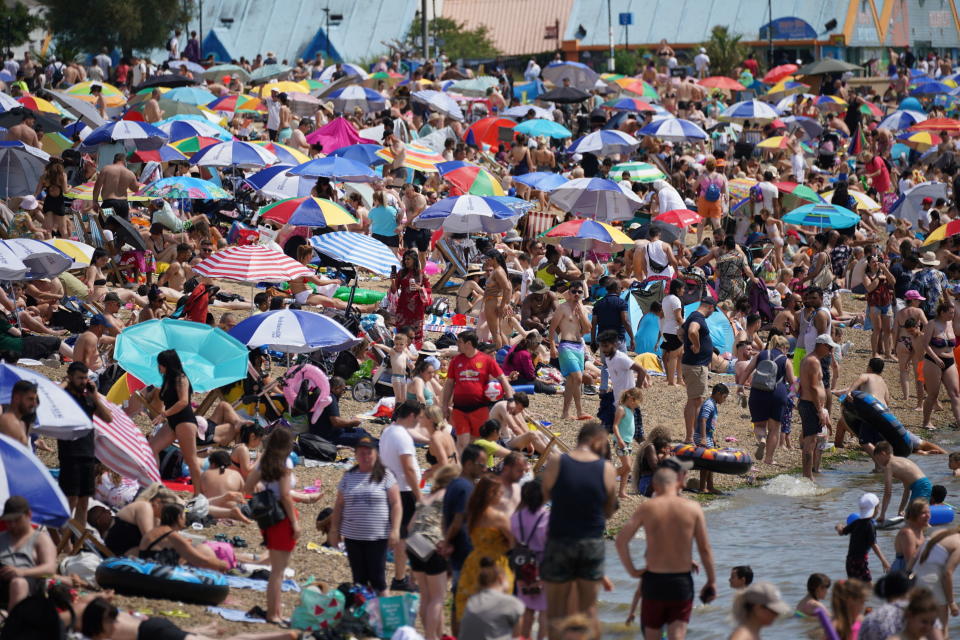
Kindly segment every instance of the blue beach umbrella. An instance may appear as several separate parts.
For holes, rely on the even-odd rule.
[[[190,159],[190,163],[199,166],[252,168],[265,166],[279,162],[277,156],[263,146],[253,144],[249,142],[235,140],[207,146],[193,155]]]
[[[670,117],[655,120],[639,130],[638,135],[648,136],[673,142],[688,142],[704,140],[709,136],[702,128],[691,121]]]
[[[158,149],[169,140],[169,135],[158,127],[148,123],[129,120],[120,120],[102,125],[90,133],[83,141],[83,147],[92,147],[101,144],[127,140],[136,141],[138,148],[142,150],[154,150]]]
[[[172,89],[164,94],[163,98],[178,102],[182,102],[194,105],[205,105],[217,99],[217,96],[205,89],[193,86],[185,86]]]
[[[598,155],[609,155],[631,153],[639,147],[640,141],[625,132],[617,130],[607,130],[603,129],[589,134],[574,141],[566,151],[568,154],[579,153],[592,153]]]
[[[539,191],[550,192],[568,182],[569,181],[560,174],[551,172],[533,172],[518,176],[513,177],[513,181],[521,183]]]
[[[341,147],[326,155],[329,157],[332,156],[344,158],[368,166],[376,166],[387,162],[375,154],[381,150],[385,147],[376,144],[362,143]]]
[[[614,181],[600,178],[578,178],[567,182],[553,191],[550,196],[550,201],[561,209],[583,217],[592,218],[602,222],[625,220],[633,217],[633,212],[644,204],[642,200],[630,189]]]
[[[412,225],[417,228],[435,229],[442,228],[451,233],[501,233],[515,227],[519,213],[516,210],[498,199],[484,196],[465,195],[445,198],[427,208],[413,220]]]
[[[347,182],[374,182],[380,178],[369,167],[349,159],[335,156],[329,156],[324,158],[318,158],[294,167],[288,171],[288,175],[307,177],[325,177]]]
[[[272,350],[287,353],[308,353],[321,349],[327,352],[336,352],[353,347],[361,341],[338,322],[324,315],[305,311],[284,309],[254,315],[234,326],[228,334],[251,349],[266,346]]]
[[[288,175],[288,171],[294,166],[286,164],[278,164],[263,169],[245,179],[246,183],[254,190],[269,198],[282,199],[308,195],[313,185],[312,180],[298,176]]]
[[[562,125],[551,120],[537,118],[525,121],[515,126],[513,130],[516,132],[535,137],[543,136],[558,139],[568,138],[572,137],[572,132]]]
[[[64,389],[41,374],[25,368],[0,363],[0,404],[10,404],[14,385],[22,380],[36,384],[39,402],[36,411],[37,419],[32,431],[44,436],[67,440],[75,440],[94,428],[91,420],[83,410]]]
[[[328,97],[332,100],[337,111],[347,113],[359,108],[365,113],[382,110],[386,103],[386,98],[377,91],[358,85],[351,85],[330,93]]]
[[[920,84],[909,92],[911,96],[945,94],[949,93],[954,87],[938,81],[930,81]]]
[[[46,466],[28,447],[4,434],[0,437],[0,501],[5,502],[10,496],[21,496],[29,502],[33,523],[59,528],[65,525],[70,517],[70,509],[66,498]]]
[[[783,222],[790,224],[823,228],[848,228],[860,222],[860,216],[846,208],[836,205],[825,203],[811,203],[800,207],[786,214],[783,218]]]
[[[170,140],[176,141],[192,137],[210,137],[222,140],[232,140],[233,136],[229,131],[211,122],[202,116],[178,115],[158,122],[157,127],[169,135]]]
[[[737,120],[764,121],[776,119],[780,115],[774,107],[765,102],[754,99],[733,104],[722,112],[718,117],[719,120]]]
[[[884,117],[878,125],[878,128],[884,128],[893,131],[898,131],[909,128],[919,122],[925,121],[927,117],[925,113],[918,111],[899,109]]]
[[[320,235],[310,237],[310,244],[318,252],[338,261],[355,265],[381,275],[389,275],[393,269],[400,270],[401,265],[393,250],[375,238],[359,233],[347,231],[336,231]]]

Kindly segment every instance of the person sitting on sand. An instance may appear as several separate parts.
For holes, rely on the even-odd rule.
[[[892,491],[892,480],[895,478],[903,483],[904,492],[896,515],[902,515],[905,508],[909,501],[918,498],[930,499],[932,484],[917,464],[907,458],[894,456],[891,444],[885,441],[875,445],[872,455],[875,462],[884,475],[884,494],[881,508],[879,514],[879,521],[884,522]]]
[[[244,515],[239,506],[245,502],[243,491],[244,479],[240,472],[231,468],[232,462],[229,451],[221,450],[216,450],[208,456],[209,468],[202,473],[203,483],[203,494],[208,498],[210,515],[215,518],[234,519],[248,524],[252,521]]]
[[[186,519],[184,507],[179,504],[168,504],[161,509],[160,524],[143,536],[138,549],[138,554],[141,559],[156,561],[166,564],[177,564],[183,561],[192,566],[220,571],[225,571],[230,568],[226,562],[218,558],[211,548],[204,545],[195,546],[178,532],[186,528]]]

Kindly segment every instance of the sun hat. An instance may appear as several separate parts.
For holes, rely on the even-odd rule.
[[[465,277],[469,278],[473,276],[483,275],[486,273],[482,266],[474,263],[475,264],[469,264],[467,268],[467,272]]]
[[[924,265],[935,267],[940,265],[940,260],[936,259],[936,254],[932,251],[926,251],[921,255],[919,262]]]
[[[746,620],[746,605],[758,605],[770,610],[779,616],[783,616],[791,613],[792,609],[783,599],[778,589],[771,583],[762,581],[752,584],[742,591],[735,599],[732,612],[734,618],[739,621]]]
[[[531,282],[528,288],[528,294],[541,294],[547,292],[550,288],[539,278],[534,278]]]
[[[436,346],[433,342],[429,341],[424,341],[419,351],[420,354],[430,355],[431,354],[435,354],[439,351]]]
[[[876,508],[879,504],[879,499],[877,495],[873,493],[865,493],[859,498],[858,505],[858,514],[860,519],[865,519],[872,518]]]
[[[909,300],[915,300],[924,301],[927,299],[921,295],[916,289],[911,289],[906,291],[904,295],[904,299]]]
[[[32,195],[28,195],[23,197],[20,203],[20,209],[28,211],[33,210],[39,207],[38,201],[36,197]]]

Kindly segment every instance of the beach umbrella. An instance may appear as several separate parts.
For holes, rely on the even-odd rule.
[[[92,263],[92,255],[95,249],[94,247],[85,243],[79,241],[62,238],[55,238],[49,242],[52,245],[71,259],[73,264],[69,267],[71,270],[88,266]]]
[[[523,105],[516,105],[503,111],[502,115],[518,119],[527,117],[533,110],[533,117],[541,119],[552,120],[554,119],[552,111],[532,104],[525,104]]]
[[[232,199],[232,195],[227,191],[211,182],[197,178],[185,176],[176,176],[158,180],[144,187],[137,195],[149,198],[218,200],[222,199]]]
[[[232,246],[217,252],[194,266],[194,271],[203,277],[221,278],[245,282],[285,282],[292,279],[312,275],[313,272],[283,253],[257,244],[252,245]]]
[[[950,237],[960,234],[960,220],[951,220],[951,221],[940,226],[928,235],[921,246],[925,246],[943,241]]]
[[[252,84],[262,84],[291,72],[292,68],[286,65],[278,64],[270,64],[259,67],[250,72],[250,77],[249,82]]]
[[[198,74],[203,72],[205,68],[200,64],[183,58],[175,60],[168,60],[168,67],[175,67],[177,71],[183,73],[185,76],[184,70],[193,74]]]
[[[163,381],[157,366],[157,354],[170,348],[176,351],[182,363],[184,372],[196,392],[202,392],[217,388],[245,378],[247,373],[248,352],[247,347],[221,329],[195,322],[165,318],[161,320],[151,320],[126,327],[117,337],[113,356],[123,369],[147,385],[161,386]]]
[[[747,89],[739,82],[730,77],[722,76],[712,76],[710,77],[706,77],[698,81],[700,85],[708,88],[732,91],[741,91]]]
[[[360,339],[356,337],[337,321],[321,314],[298,310],[283,309],[254,315],[237,324],[229,331],[230,335],[251,349],[263,347],[284,353],[307,353],[322,350],[326,353],[342,351],[360,343]]]
[[[665,180],[667,177],[659,168],[652,164],[643,162],[626,162],[614,165],[609,172],[610,179],[617,181],[621,180],[624,173],[630,173],[630,180],[645,183],[653,182],[655,180],[661,179]]]
[[[194,105],[205,105],[217,99],[216,95],[205,89],[193,86],[175,88],[164,94],[164,98],[170,100],[178,102],[183,102]]]
[[[763,98],[771,101],[780,99],[785,96],[798,93],[802,93],[810,89],[810,86],[796,81],[788,80],[783,80],[772,86],[763,96]]]
[[[266,112],[266,107],[262,100],[256,97],[243,94],[234,94],[220,97],[210,102],[206,106],[210,109],[216,111],[261,113]]]
[[[600,178],[578,178],[567,182],[553,191],[550,196],[550,201],[564,211],[605,222],[630,219],[634,212],[643,205],[643,201],[625,185],[613,181]]]
[[[910,91],[910,95],[914,96],[948,94],[954,87],[942,82],[936,81],[930,81],[920,84]]]
[[[324,234],[312,236],[309,240],[312,247],[318,252],[340,262],[354,265],[384,276],[391,274],[392,270],[400,270],[401,266],[395,252],[380,241],[368,235],[347,231],[337,231]]]
[[[533,172],[518,176],[513,177],[513,182],[518,182],[539,191],[548,192],[566,183],[568,180],[560,174],[549,172]]]
[[[62,115],[31,110],[18,103],[17,107],[4,111],[0,115],[0,127],[8,129],[23,122],[28,117],[34,118],[38,127],[47,132],[57,132],[62,130],[61,119]]]
[[[19,258],[14,252],[12,248],[3,243],[0,243],[0,280],[11,281],[19,281],[24,279],[29,269]]]
[[[775,84],[792,75],[800,68],[794,64],[783,64],[775,67],[771,69],[763,76],[762,81],[767,84]]]
[[[814,105],[824,111],[842,111],[846,109],[848,105],[848,103],[840,97],[831,95],[819,95],[814,100]]]
[[[653,112],[657,110],[647,102],[634,98],[622,97],[604,102],[601,106],[602,108],[616,111],[639,112]]]
[[[488,89],[495,87],[500,83],[495,77],[489,76],[480,76],[456,81],[447,90],[453,92],[466,96],[475,97],[484,97]]]
[[[206,147],[194,154],[190,159],[191,164],[199,166],[226,167],[253,168],[266,166],[278,162],[277,156],[261,146],[249,142],[233,140]]]
[[[708,139],[708,135],[700,126],[688,120],[668,117],[651,122],[638,131],[638,135],[649,136],[674,142],[690,142]]]
[[[884,118],[884,110],[879,106],[871,102],[864,101],[858,106],[861,113],[869,118],[879,120]]]
[[[229,131],[204,119],[184,118],[180,116],[176,116],[157,122],[157,128],[169,135],[169,140],[181,140],[195,136],[215,138],[225,141],[232,140],[233,136]]]
[[[328,227],[359,223],[343,206],[329,200],[310,196],[284,199],[261,208],[258,212],[259,220],[270,220],[283,224],[289,224],[294,226],[317,227]]]
[[[324,177],[340,181],[353,182],[374,182],[381,178],[368,167],[349,159],[333,156],[322,158],[316,158],[305,163],[295,166],[288,171],[289,175],[305,177]]]
[[[702,217],[695,212],[688,209],[675,209],[657,215],[653,220],[663,224],[669,224],[675,227],[684,228],[701,222]]]
[[[860,222],[860,216],[846,208],[827,203],[812,203],[800,207],[786,214],[783,218],[783,223],[805,226],[811,226],[819,228],[829,228],[834,229],[851,227]]]
[[[92,201],[92,195],[95,182],[93,180],[79,185],[69,187],[65,193],[68,198],[76,200]],[[126,196],[129,202],[144,202],[153,198],[134,194]]]
[[[40,140],[40,148],[44,151],[52,156],[60,156],[62,152],[73,147],[73,141],[60,133],[44,133]]]
[[[81,120],[86,124],[93,128],[98,127],[106,123],[106,120],[100,115],[95,106],[77,97],[62,91],[50,91],[45,95],[52,95],[63,108]]]
[[[123,106],[126,102],[126,98],[123,93],[116,87],[110,84],[103,82],[97,82],[85,81],[73,85],[66,89],[66,93],[87,102],[95,104],[97,99],[91,94],[90,89],[92,85],[99,85],[101,88],[101,93],[106,107],[111,108]]]
[[[26,368],[0,363],[0,404],[8,405],[11,401],[13,388],[16,383],[23,380],[37,385],[38,403],[36,411],[36,423],[30,431],[46,437],[66,440],[74,440],[83,436],[93,428],[93,424],[85,412],[64,389],[43,375]]]
[[[849,190],[847,194],[855,200],[858,211],[873,212],[881,210],[882,206],[875,200],[861,191]],[[824,201],[830,202],[834,193],[833,189],[820,194]]]
[[[183,86],[188,86],[197,84],[196,80],[183,75],[170,72],[161,74],[149,76],[142,82],[132,89],[135,93],[140,94],[149,89],[156,88],[161,88],[165,89]]]
[[[485,169],[475,164],[462,161],[450,161],[436,164],[437,169],[445,181],[451,184],[460,193],[450,193],[456,195],[468,194],[486,196],[504,196],[505,192],[498,179]]]
[[[251,94],[265,101],[275,91],[278,93],[286,93],[288,96],[293,93],[308,92],[308,88],[304,82],[284,81],[274,81],[266,84],[262,84],[251,89]]]
[[[251,144],[259,146],[274,154],[280,163],[291,165],[301,164],[310,160],[309,156],[302,152],[289,146],[266,140],[251,141]]]
[[[225,76],[230,76],[238,79],[244,83],[248,83],[250,79],[250,73],[241,66],[232,64],[220,64],[207,68],[199,74],[204,79],[218,81]]]
[[[519,214],[511,207],[494,197],[465,195],[444,198],[428,207],[410,223],[416,228],[437,229],[441,228],[450,233],[502,233],[515,227]]]
[[[375,144],[359,143],[338,148],[326,155],[348,159],[358,163],[369,167],[381,164],[387,162],[375,154],[385,147]]]
[[[951,133],[960,133],[960,120],[949,118],[939,117],[941,118],[930,118],[912,125],[908,130],[915,131],[933,131],[938,133],[944,131]]]
[[[148,249],[139,228],[132,222],[126,218],[116,215],[107,215],[106,220],[107,227],[111,225],[116,226],[116,231],[119,241],[118,245],[129,244],[134,250],[141,251],[147,251]],[[105,207],[102,211],[106,213],[111,210]]]
[[[56,117],[60,117],[64,114],[55,105],[48,101],[39,97],[32,95],[28,95],[17,98],[17,102],[29,110],[38,113],[51,114]]]
[[[375,90],[358,85],[351,85],[333,92],[328,96],[333,102],[337,111],[348,113],[358,108],[365,113],[384,110],[386,103],[386,98]]]
[[[74,260],[51,244],[40,240],[29,238],[14,237],[2,241],[29,269],[23,278],[28,280],[54,277],[71,268]]]
[[[760,122],[774,120],[780,115],[773,107],[764,102],[755,99],[735,103],[723,111],[717,118],[721,120],[747,120]]]
[[[142,488],[162,481],[156,457],[153,453],[148,441],[140,429],[121,408],[104,399],[103,401],[111,413],[112,419],[107,423],[97,416],[93,415],[95,456],[103,464],[123,477],[136,480]]]
[[[412,93],[411,96],[414,101],[425,105],[432,110],[452,118],[458,121],[464,121],[464,115],[455,99],[448,94],[443,92],[432,90],[420,90]]]
[[[497,148],[500,143],[505,142],[508,144],[512,141],[513,135],[509,133],[509,139],[505,140],[501,138],[501,131],[505,130],[509,131],[513,129],[517,123],[509,119],[495,116],[480,119],[475,122],[468,128],[464,138],[467,143],[479,147],[486,145],[493,148]]]
[[[941,140],[939,135],[931,131],[907,131],[896,136],[896,139],[909,147],[922,152],[927,150],[940,144]]]
[[[786,149],[788,146],[789,137],[784,135],[773,136],[762,141],[755,146],[762,149]],[[800,145],[803,151],[809,154],[813,154],[814,152],[810,146],[801,141]]]
[[[574,141],[566,151],[568,154],[581,153],[592,153],[599,156],[631,153],[639,147],[640,141],[623,131],[602,129],[586,135]]]
[[[0,141],[0,197],[5,199],[20,196],[32,195],[50,157],[46,152],[18,141]]]
[[[199,136],[192,136],[190,137],[173,141],[168,145],[176,150],[188,158],[203,149],[213,145],[219,144],[223,141],[218,138]]]
[[[0,110],[4,111],[16,108],[22,106],[16,99],[9,95],[5,93],[0,92]]]
[[[443,155],[426,146],[414,142],[414,143],[404,143],[405,154],[402,166],[418,171],[428,173],[437,172],[436,165],[445,161]],[[385,148],[376,152],[376,155],[390,163],[394,161],[393,151],[389,148]]]
[[[359,66],[351,63],[341,63],[341,70],[349,76],[353,76],[365,80],[370,75]],[[333,82],[333,76],[337,69],[335,64],[331,64],[322,71],[319,77],[320,81],[328,84]]]
[[[811,188],[805,185],[786,181],[782,181],[773,183],[784,197],[785,206],[791,209],[806,203],[821,203],[827,201],[826,199]]]
[[[647,82],[638,78],[626,77],[628,78],[617,79],[614,83],[621,91],[633,94],[642,98],[648,101],[653,100],[659,100],[659,96],[655,88]]]
[[[861,70],[860,66],[828,57],[806,64],[795,71],[795,75],[806,76],[830,74]]]
[[[569,250],[604,252],[614,252],[634,245],[634,241],[620,230],[606,223],[585,219],[577,219],[561,223],[542,233],[538,237],[548,244],[557,244]]]
[[[568,61],[554,61],[545,66],[542,70],[541,74],[544,80],[551,82],[559,88],[564,84],[563,80],[568,80],[571,87],[584,90],[592,90],[600,76],[592,69],[583,63]]]
[[[249,187],[267,197],[276,199],[291,198],[309,194],[313,184],[312,179],[289,175],[288,171],[293,167],[287,164],[278,164],[263,169],[245,179],[245,182]]]
[[[188,159],[186,155],[177,149],[165,143],[160,149],[156,150],[143,151],[137,150],[128,155],[128,161],[135,162],[144,163],[153,161],[158,162],[185,161]]]
[[[799,130],[803,131],[806,137],[813,139],[819,137],[823,132],[823,126],[816,120],[812,118],[801,116],[794,116],[793,115],[782,118],[782,122],[787,126],[788,131],[793,132]]]
[[[514,128],[515,132],[534,137],[538,137],[542,136],[557,139],[572,138],[572,132],[564,126],[551,120],[541,119],[531,119],[518,124]]]
[[[590,94],[582,90],[572,86],[568,87],[560,86],[538,96],[539,100],[545,102],[552,102],[562,104],[570,104],[582,102],[590,98]]]
[[[928,181],[916,185],[903,193],[891,207],[889,214],[895,218],[902,218],[909,221],[915,226],[920,218],[929,207],[923,205],[923,199],[928,198],[935,202],[940,198],[947,199],[947,186],[944,182]]]
[[[33,452],[30,448],[6,435],[0,435],[0,501],[5,502],[10,496],[22,496],[29,503],[32,516],[32,523],[57,528],[63,527],[71,517],[71,511],[67,500],[46,466]]]
[[[83,141],[83,146],[88,148],[103,144],[129,140],[136,142],[138,149],[147,150],[159,149],[170,139],[168,133],[149,123],[126,120],[119,120],[102,125],[90,133]]]
[[[814,100],[817,96],[807,93],[799,93],[788,95],[777,102],[775,106],[777,111],[783,113],[791,110],[798,100]]]

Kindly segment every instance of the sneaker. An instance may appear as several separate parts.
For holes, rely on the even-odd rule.
[[[393,591],[418,592],[418,588],[414,583],[409,575],[404,578],[405,579],[399,580],[395,578],[391,581],[390,590]]]
[[[598,393],[596,386],[592,385],[583,385],[582,389],[583,395],[597,395]]]

